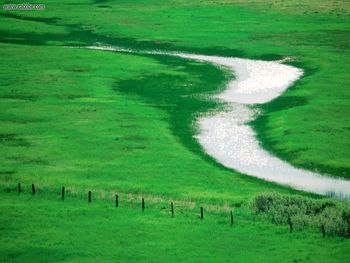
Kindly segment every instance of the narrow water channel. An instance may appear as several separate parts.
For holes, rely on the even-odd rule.
[[[301,190],[324,195],[334,195],[341,198],[350,197],[350,180],[334,178],[294,167],[288,163],[274,156],[262,148],[253,130],[248,123],[255,119],[258,113],[253,109],[251,105],[267,103],[280,95],[297,80],[303,75],[303,71],[295,67],[282,64],[282,61],[266,61],[226,57],[210,56],[182,53],[154,51],[136,51],[114,47],[92,46],[86,48],[93,49],[135,53],[160,54],[174,56],[194,60],[212,63],[229,69],[235,77],[227,85],[226,89],[215,97],[229,105],[223,112],[208,112],[197,119],[199,130],[196,138],[207,154],[226,167],[230,168],[244,174],[291,187],[295,189]]]

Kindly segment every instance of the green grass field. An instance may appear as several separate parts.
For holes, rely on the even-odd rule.
[[[1,193],[1,211],[6,214],[6,220],[1,217],[2,227],[2,237],[1,256],[5,262],[140,262],[257,262],[294,262],[347,262],[350,248],[349,241],[338,237],[324,238],[313,229],[294,232],[290,235],[286,226],[276,226],[258,217],[253,217],[240,212],[235,213],[235,223],[231,228],[228,218],[221,214],[206,214],[203,222],[198,219],[199,211],[192,210],[182,211],[179,215],[175,208],[175,217],[171,218],[168,210],[152,206],[142,213],[140,207],[135,205],[125,206],[122,199],[120,207],[115,208],[112,202],[100,201],[89,204],[85,200],[73,199],[68,198],[63,202],[53,195],[49,196],[43,194],[33,197],[27,194],[19,196],[15,193]]]
[[[347,262],[350,255],[350,239],[330,236],[323,240],[317,228],[288,233],[288,227],[272,225],[268,220],[253,215],[247,204],[256,193],[269,192],[317,197],[243,175],[224,168],[205,154],[193,137],[196,131],[193,122],[198,114],[223,106],[207,99],[207,95],[219,92],[231,76],[226,72],[211,65],[160,55],[141,55],[68,48],[74,46],[91,45],[97,42],[131,48],[187,51],[197,53],[267,59],[276,59],[288,56],[296,58],[291,63],[305,70],[305,76],[279,98],[261,107],[263,114],[252,124],[265,149],[296,166],[350,179],[349,71],[350,4],[344,1],[244,1],[125,1],[45,1],[46,11],[0,11],[0,182],[1,188],[14,190],[20,181],[25,186],[23,196],[1,190],[0,239],[0,259],[4,262],[168,262],[256,262],[257,258],[262,262]],[[115,210],[112,201],[115,192],[130,199],[128,206]],[[169,218],[168,207],[170,200],[182,205],[180,217]],[[143,197],[152,205],[143,215],[135,201]],[[69,191],[67,201],[60,203],[57,193],[63,184]],[[197,216],[200,204],[209,209],[207,218],[201,223]],[[230,228],[225,215],[234,207],[236,224]],[[87,190],[92,190],[98,201],[88,206],[85,199]],[[40,189],[34,198],[29,195],[31,182]]]

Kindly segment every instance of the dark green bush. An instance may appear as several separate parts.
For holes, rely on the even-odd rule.
[[[327,235],[337,235],[350,237],[350,202],[340,201],[329,199],[325,199],[317,200],[305,197],[298,196],[284,195],[273,193],[262,193],[254,197],[251,203],[251,206],[254,212],[258,214],[265,214],[274,224],[288,224],[292,226],[292,229],[301,229],[305,227],[319,227],[323,226]]]

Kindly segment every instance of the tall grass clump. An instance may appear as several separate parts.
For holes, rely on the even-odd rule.
[[[329,199],[325,199],[315,200],[310,198],[298,196],[285,195],[274,193],[263,193],[257,195],[252,199],[251,206],[254,212],[258,214],[262,214],[269,218],[274,224],[289,224],[291,232],[295,229],[302,229],[306,227],[318,227],[322,230],[324,234],[350,237],[350,203],[348,202]]]

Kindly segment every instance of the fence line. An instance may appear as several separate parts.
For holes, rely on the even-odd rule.
[[[234,224],[234,219],[233,212],[234,211],[230,210],[229,217],[230,220],[228,221],[232,227]],[[174,215],[174,212],[175,208],[174,203],[172,200],[170,203],[170,208],[171,216],[173,219]],[[65,186],[62,186],[61,191],[61,200],[64,201],[66,196]],[[200,217],[199,215],[200,220],[204,220],[204,207],[200,205]],[[145,199],[143,196],[141,199],[141,206],[142,212],[145,212],[145,207],[146,209],[145,203]],[[32,195],[33,195],[37,194],[37,190],[34,183],[32,183],[31,186],[31,191]],[[119,206],[119,194],[115,194],[115,207],[118,208]],[[320,227],[323,238],[324,237],[326,236],[326,233],[324,224],[323,223]],[[92,203],[92,192],[90,189],[88,192],[88,204]],[[23,192],[22,189],[22,184],[18,182],[17,187],[17,191],[19,194]],[[293,226],[291,221],[289,217],[288,223],[290,232],[294,231],[293,230]]]
[[[62,185],[61,190],[61,199],[63,202],[66,198],[66,187]],[[175,213],[175,206],[173,201],[171,201],[170,204],[170,209],[171,217],[174,217]],[[92,195],[92,191],[90,190],[89,189],[87,198],[88,200],[88,204],[91,204],[93,200]],[[141,206],[142,212],[145,212],[146,206],[144,197],[142,197],[141,200]],[[119,198],[119,194],[115,194],[115,207],[119,207],[120,202]],[[32,195],[37,194],[37,189],[34,183],[32,183],[31,186]],[[204,218],[204,207],[200,206],[200,219],[203,220]],[[22,193],[22,184],[18,182],[17,189],[18,193]],[[231,209],[229,216],[230,215],[231,220],[230,221],[232,226],[233,222],[233,213]]]

